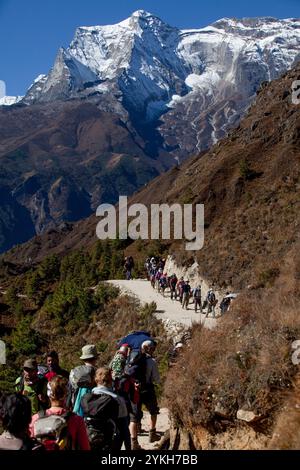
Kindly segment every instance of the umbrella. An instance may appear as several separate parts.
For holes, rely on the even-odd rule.
[[[149,332],[143,331],[134,331],[118,341],[118,347],[125,343],[129,345],[131,349],[136,350],[140,349],[141,346],[144,341],[149,340],[153,340],[151,337]]]
[[[237,294],[232,293],[227,295],[223,298],[228,298],[235,299],[236,298],[238,294]]]

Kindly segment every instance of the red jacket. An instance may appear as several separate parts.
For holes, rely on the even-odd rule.
[[[77,450],[90,450],[90,446],[87,433],[85,424],[83,418],[75,414],[73,414],[68,421],[68,430],[70,435],[72,439],[72,443]],[[48,416],[53,414],[57,415],[61,415],[67,412],[67,410],[61,407],[52,407],[45,411]],[[30,435],[34,438],[34,429],[33,424],[37,421],[39,417],[37,412],[37,414],[33,415],[31,423],[29,428],[30,430]]]

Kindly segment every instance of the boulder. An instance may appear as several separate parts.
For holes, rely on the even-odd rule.
[[[239,419],[248,422],[246,423],[251,423],[257,421],[260,417],[260,416],[255,414],[254,412],[241,409],[240,408],[237,412],[237,419]]]

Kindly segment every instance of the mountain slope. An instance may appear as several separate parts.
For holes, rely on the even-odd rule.
[[[0,245],[1,250],[7,249],[16,243],[24,241],[36,233],[41,233],[47,228],[54,227],[64,221],[75,221],[85,217],[94,212],[101,201],[115,203],[119,193],[130,194],[162,171],[161,164],[148,157],[143,149],[144,143],[130,126],[126,126],[116,115],[101,111],[91,103],[87,103],[74,100],[66,103],[62,102],[43,104],[32,107],[19,106],[9,110],[5,108],[0,111],[0,126],[3,130],[0,151],[1,172],[0,177],[0,186],[7,195],[6,203],[11,214],[10,223],[14,236],[5,235],[2,231],[3,241]],[[13,207],[20,207],[27,213],[28,223],[24,225],[24,233],[20,238],[20,232],[17,228],[18,216]],[[1,222],[6,223],[3,217]]]
[[[297,19],[278,20],[270,17],[236,19],[224,18],[205,28],[197,30],[181,30],[170,26],[157,17],[140,9],[127,19],[115,25],[83,27],[77,29],[73,40],[67,50],[60,49],[53,70],[29,91],[24,102],[48,101],[76,96],[98,96],[101,105],[101,96],[120,94],[118,98],[141,132],[146,122],[157,127],[157,118],[162,115],[162,123],[158,126],[165,148],[172,148],[175,156],[185,159],[192,151],[205,149],[225,135],[228,129],[238,122],[261,83],[278,77],[299,60],[300,23]]]
[[[0,146],[0,186],[8,195],[2,214],[0,233],[0,252],[24,241],[35,233],[39,234],[64,222],[76,221],[91,214],[101,202],[116,203],[119,194],[130,195],[160,173],[189,156],[205,149],[226,134],[227,130],[237,124],[252,100],[261,82],[275,78],[299,59],[300,23],[296,19],[278,20],[271,18],[245,19],[239,20],[225,18],[201,30],[180,30],[168,25],[155,16],[140,9],[129,18],[116,25],[106,26],[81,27],[77,29],[73,41],[67,49],[60,49],[53,67],[49,73],[36,78],[23,100],[11,106],[0,106],[0,131],[2,136]],[[19,207],[24,213],[24,234],[20,235],[18,228]],[[9,228],[3,229],[9,219]]]
[[[155,203],[162,202],[205,203],[205,241],[203,249],[194,253],[184,251],[182,243],[170,242],[169,253],[175,255],[178,263],[190,263],[196,256],[200,267],[200,274],[215,285],[241,291],[238,298],[222,318],[218,319],[216,328],[211,332],[200,325],[193,325],[190,340],[168,372],[164,394],[175,427],[169,444],[177,449],[180,440],[180,449],[265,449],[270,445],[277,448],[296,448],[296,438],[291,440],[291,429],[297,431],[295,406],[299,393],[284,407],[284,400],[288,392],[293,389],[298,369],[292,361],[293,342],[299,338],[300,330],[299,312],[300,282],[299,191],[300,187],[300,105],[293,104],[291,93],[292,83],[300,78],[300,64],[281,78],[263,86],[248,113],[238,127],[209,151],[193,157],[183,164],[158,177],[131,198],[131,202]],[[28,255],[35,262],[52,253],[62,254],[77,248],[91,248],[95,243],[96,218],[93,216],[71,227],[67,226],[63,230],[42,235],[5,256],[7,262],[19,263],[24,270]],[[106,273],[102,258],[122,264],[124,245],[120,241],[111,244],[120,249],[120,259],[107,243],[96,245],[89,255],[79,252],[72,253],[70,260],[79,258],[79,262],[62,261],[64,267],[82,266],[84,257],[102,255],[97,264],[100,273]],[[134,257],[145,256],[150,245],[142,246],[140,239],[127,248]],[[8,263],[2,263],[2,271],[14,268]],[[45,329],[44,316],[37,320]],[[245,415],[254,417],[252,422],[245,421]],[[278,413],[280,418],[271,440]],[[86,282],[87,274],[83,271],[82,283]],[[52,266],[51,257],[44,264]],[[31,268],[26,275],[33,275]],[[43,272],[42,265],[36,270]],[[95,328],[95,338],[99,333]],[[108,318],[111,323],[111,310]],[[88,267],[88,273],[94,272]]]
[[[204,276],[219,285],[237,289],[250,285],[264,285],[272,282],[286,271],[298,275],[300,263],[299,254],[299,228],[300,124],[300,107],[292,103],[291,90],[292,84],[300,75],[299,65],[280,79],[271,82],[260,89],[256,100],[239,126],[209,151],[191,158],[180,167],[176,167],[155,179],[130,199],[130,203],[139,202],[146,204],[166,202],[171,203],[203,203],[205,207],[205,241],[203,249],[194,253],[186,252],[181,242],[174,242],[171,248],[181,262],[196,256]],[[95,234],[97,218],[93,216],[70,227],[68,233],[58,232],[44,235],[24,245],[14,253],[6,255],[8,260],[25,260],[28,256],[37,261],[52,252],[62,253],[80,246],[91,246],[96,240]]]

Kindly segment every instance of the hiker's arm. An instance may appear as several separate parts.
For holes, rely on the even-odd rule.
[[[153,360],[152,367],[152,382],[154,382],[158,384],[160,384],[161,381],[159,372],[157,364],[155,360]]]

